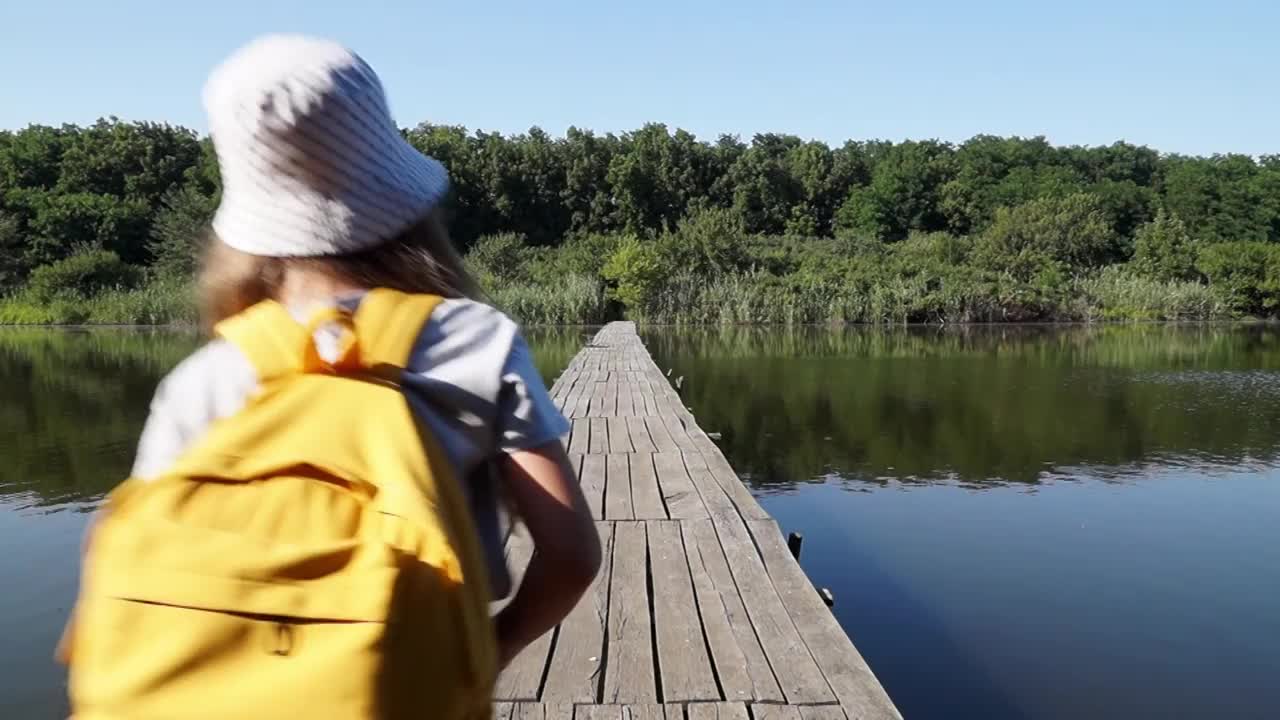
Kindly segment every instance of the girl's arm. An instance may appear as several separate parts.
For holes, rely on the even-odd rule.
[[[503,668],[526,646],[559,623],[573,608],[594,579],[601,562],[600,540],[588,507],[561,444],[555,441],[534,449],[514,452],[504,456],[500,465],[504,480],[518,515],[526,526],[534,543],[534,553],[514,598],[495,618],[500,662]]]

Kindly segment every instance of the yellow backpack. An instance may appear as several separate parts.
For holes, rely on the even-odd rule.
[[[440,449],[409,408],[398,384],[415,339],[440,298],[374,290],[353,315],[337,309],[322,312],[304,327],[276,302],[264,302],[219,325],[217,332],[242,350],[257,370],[262,387],[239,414],[219,422],[160,479],[127,481],[111,494],[89,544],[70,643],[70,692],[74,716],[83,720],[134,718],[431,718],[443,720],[490,718],[497,653],[488,611],[489,585],[478,539],[461,489]],[[327,322],[342,328],[339,359],[325,362],[314,346],[313,331]]]

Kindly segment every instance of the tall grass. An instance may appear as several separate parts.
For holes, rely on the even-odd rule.
[[[198,320],[195,302],[190,286],[185,282],[173,279],[163,279],[132,289],[109,289],[87,297],[70,292],[59,294],[47,300],[37,298],[32,292],[22,292],[0,299],[0,325],[66,325],[89,324],[168,325],[194,325]]]
[[[1071,281],[1052,294],[1010,281],[968,282],[919,276],[888,275],[862,283],[775,276],[765,272],[725,274],[708,278],[690,273],[676,273],[656,285],[639,307],[626,309],[625,316],[643,323],[681,325],[737,325],[880,324],[997,322],[1032,317],[1045,320],[1094,322],[1226,319],[1234,316],[1228,303],[1212,287],[1193,282],[1152,280],[1118,265]],[[190,283],[176,279],[159,279],[135,289],[109,289],[87,298],[66,292],[44,301],[25,291],[0,299],[0,325],[119,324],[146,325],[194,325],[199,320]],[[569,273],[556,284],[526,280],[504,283],[489,281],[488,296],[491,303],[525,325],[597,325],[625,314],[609,297],[601,278]]]
[[[1155,280],[1137,275],[1121,267],[1107,267],[1097,274],[1079,281],[1079,297],[1083,300],[1085,320],[1206,320],[1231,316],[1230,308],[1211,287],[1195,282]]]
[[[667,280],[630,316],[644,323],[681,325],[800,324],[885,324],[998,322],[1034,318],[1059,322],[1088,321],[1203,320],[1232,318],[1230,308],[1212,288],[1195,282],[1160,281],[1138,276],[1121,267],[1112,267],[1094,275],[1076,278],[1053,293],[1006,280],[990,282],[940,282],[932,278],[891,275],[866,284],[825,282],[803,283],[762,273],[726,275],[707,280],[683,274]]]
[[[582,275],[567,275],[562,282],[553,286],[524,282],[505,284],[493,283],[489,290],[489,300],[497,307],[524,325],[598,324],[610,319],[609,305],[605,298],[604,287],[600,280]]]

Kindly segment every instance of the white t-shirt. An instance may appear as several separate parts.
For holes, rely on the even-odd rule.
[[[433,433],[462,481],[485,549],[496,598],[506,595],[510,582],[502,554],[506,530],[499,509],[497,478],[490,461],[502,454],[541,446],[558,439],[571,428],[550,397],[515,322],[497,310],[477,301],[450,298],[441,303],[421,330],[405,372],[403,385],[410,407]],[[246,357],[231,343],[215,339],[186,359],[159,384],[138,448],[133,476],[144,479],[163,473],[218,420],[237,413],[259,386],[256,372]],[[361,298],[355,296],[340,302],[353,310]]]

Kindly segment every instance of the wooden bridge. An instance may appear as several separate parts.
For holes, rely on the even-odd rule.
[[[901,717],[892,702],[788,550],[777,525],[757,503],[716,446],[701,429],[645,349],[631,323],[611,323],[578,354],[552,388],[554,398],[574,427],[566,443],[599,529],[605,554],[601,572],[583,600],[558,628],[528,647],[500,676],[497,720],[807,720],[857,720]],[[524,568],[532,548],[528,539],[518,531],[507,546],[510,567]]]

